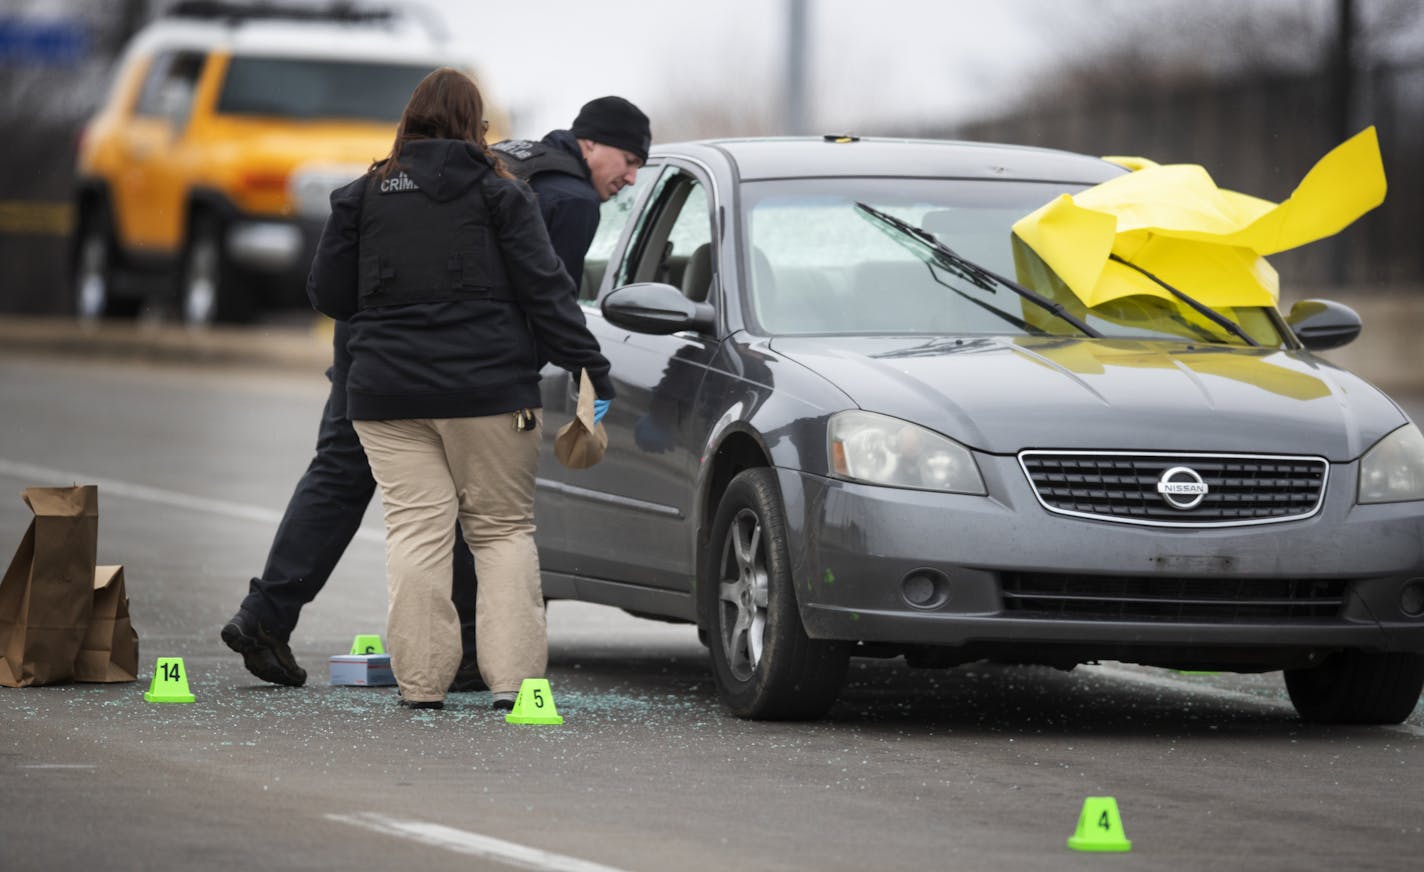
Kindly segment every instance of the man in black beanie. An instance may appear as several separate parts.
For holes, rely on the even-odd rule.
[[[336,323],[333,366],[327,372],[333,386],[320,425],[316,454],[294,492],[272,543],[262,575],[251,580],[248,594],[220,634],[225,643],[243,656],[246,670],[265,681],[290,686],[302,686],[308,676],[292,655],[288,642],[303,607],[318,595],[358,528],[376,487],[370,468],[350,421],[346,417],[345,377],[351,358],[346,349],[347,324]],[[600,204],[635,181],[637,171],[647,159],[651,136],[648,118],[630,102],[620,97],[601,97],[584,105],[570,130],[553,131],[538,142],[501,143],[495,146],[512,171],[528,180],[538,197],[540,209],[555,249],[578,289],[582,281],[583,262],[599,222]],[[477,585],[471,553],[457,534],[451,596],[460,615],[464,656],[450,691],[485,690],[475,655],[475,602]]]
[[[593,99],[582,107],[570,129],[551,131],[539,141],[511,140],[493,145],[511,171],[528,181],[538,198],[540,210],[555,249],[578,288],[582,286],[583,261],[599,224],[600,204],[635,182],[637,171],[647,160],[651,139],[649,118],[631,102],[615,95]]]

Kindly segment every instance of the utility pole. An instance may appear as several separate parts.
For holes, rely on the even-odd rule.
[[[802,135],[809,132],[808,122],[809,116],[806,90],[808,43],[807,31],[809,13],[808,0],[788,0],[785,103],[783,116],[789,132],[794,135]]]
[[[1329,60],[1330,101],[1331,105],[1331,132],[1336,144],[1342,141],[1352,133],[1352,104],[1355,71],[1354,52],[1356,23],[1355,0],[1336,0],[1336,33]]]
[[[1354,53],[1356,22],[1355,0],[1336,0],[1336,32],[1328,62],[1330,147],[1339,144],[1352,135],[1355,64]],[[1329,276],[1335,286],[1345,285],[1350,278],[1349,255],[1351,247],[1345,238],[1338,236],[1331,242]]]

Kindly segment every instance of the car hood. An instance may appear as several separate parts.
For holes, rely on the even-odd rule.
[[[1306,353],[1266,349],[1207,347],[1183,343],[1069,338],[779,337],[770,343],[773,350],[823,376],[864,409],[920,423],[972,447],[997,454],[1032,448],[1275,453],[1321,455],[1333,461],[1350,461],[1408,419],[1390,399],[1367,382]]]

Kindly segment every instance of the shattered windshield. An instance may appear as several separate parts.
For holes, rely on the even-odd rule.
[[[978,289],[992,293],[1000,288],[1006,288],[1054,316],[1064,320],[1086,335],[1096,337],[1100,335],[1079,318],[1067,312],[1063,306],[957,253],[942,239],[929,231],[878,210],[864,203],[857,203],[856,210],[929,266],[936,278],[945,288],[1016,326],[1033,333],[1045,333],[1028,322],[979,299],[973,293],[959,287],[950,278],[966,282]],[[947,271],[950,276],[943,276],[941,271]]]
[[[1208,317],[1185,303],[1145,295],[1122,298],[1088,309],[1030,249],[1012,237],[1012,224],[1060,194],[1082,190],[1079,186],[1032,182],[890,178],[856,179],[826,178],[743,183],[751,311],[762,328],[770,334],[1082,335],[1074,319],[1106,337],[1163,338],[1247,346],[1243,333],[1262,346],[1277,347],[1283,342],[1268,309],[1257,307],[1223,308]],[[962,258],[1016,282],[1058,305],[1071,317],[1067,320],[1002,284],[972,281],[961,271],[921,256],[866,218],[857,201],[932,234]],[[1218,320],[1227,319],[1240,330],[1225,328]]]

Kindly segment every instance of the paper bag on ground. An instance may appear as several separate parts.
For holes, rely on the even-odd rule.
[[[136,680],[139,655],[139,638],[131,622],[122,566],[99,566],[95,568],[93,583],[93,610],[88,628],[75,663],[74,680],[82,682],[127,682]]]
[[[97,542],[97,487],[91,485],[62,488],[26,488],[22,496],[35,515],[0,583],[0,684],[16,687],[69,681],[73,678],[75,662],[88,627],[94,600],[93,589]]]
[[[596,395],[587,371],[581,369],[577,409],[574,419],[560,429],[556,435],[554,448],[557,459],[565,466],[572,469],[583,469],[593,466],[600,461],[607,447],[608,436],[602,424],[594,422],[594,403]]]

